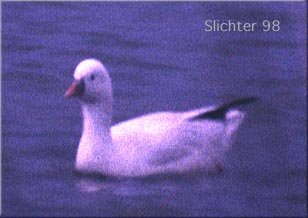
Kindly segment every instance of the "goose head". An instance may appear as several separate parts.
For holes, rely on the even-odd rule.
[[[103,64],[99,61],[95,59],[86,59],[79,63],[76,68],[74,72],[74,81],[65,93],[65,97],[77,97],[85,104],[110,103],[105,101],[110,101],[112,98],[111,80],[107,71]]]

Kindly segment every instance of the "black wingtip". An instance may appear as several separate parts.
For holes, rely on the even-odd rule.
[[[229,109],[248,104],[258,101],[260,99],[257,97],[245,97],[247,98],[243,98],[232,101],[232,102],[221,105],[214,110],[205,112],[198,115],[190,118],[189,121],[193,121],[205,119],[222,120],[226,119],[225,118],[225,115]]]
[[[248,98],[244,98],[237,100],[236,100],[233,102],[231,102],[231,104],[234,103],[234,104],[239,105],[249,104],[260,100],[259,99],[258,97],[246,97]]]

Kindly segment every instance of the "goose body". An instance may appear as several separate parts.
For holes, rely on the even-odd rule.
[[[86,59],[77,66],[74,73],[75,80],[73,84],[64,95],[68,97],[75,96],[81,100],[83,116],[83,131],[78,148],[76,159],[76,169],[83,172],[96,173],[113,176],[144,176],[153,174],[182,173],[197,170],[209,171],[216,170],[222,163],[226,153],[232,145],[236,131],[244,119],[245,113],[233,108],[240,105],[252,102],[255,98],[240,99],[224,105],[207,107],[185,112],[161,112],[153,113],[128,120],[115,125],[111,127],[112,111],[112,96],[111,81],[108,73],[102,63],[94,59]]]

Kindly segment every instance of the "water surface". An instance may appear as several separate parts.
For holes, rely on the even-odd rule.
[[[306,3],[186,3],[150,2],[146,3],[102,2],[43,2],[3,2],[2,7],[2,210],[4,216],[155,216],[307,216],[307,198],[306,109]],[[258,96],[262,101],[245,109],[248,115],[238,134],[237,140],[227,157],[225,169],[222,173],[206,175],[198,173],[180,176],[157,176],[139,179],[90,178],[76,175],[74,171],[74,160],[82,128],[81,110],[78,101],[64,99],[63,94],[72,81],[73,70],[79,61],[92,56],[104,62],[110,72],[114,90],[114,123],[150,112],[165,110],[186,110],[245,96]],[[260,23],[265,19],[271,20],[276,19],[282,23],[280,32],[212,33],[204,31],[204,19],[235,20]]]

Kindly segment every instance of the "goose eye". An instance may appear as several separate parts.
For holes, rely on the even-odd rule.
[[[93,73],[90,77],[91,81],[93,81],[95,79],[95,75]]]

